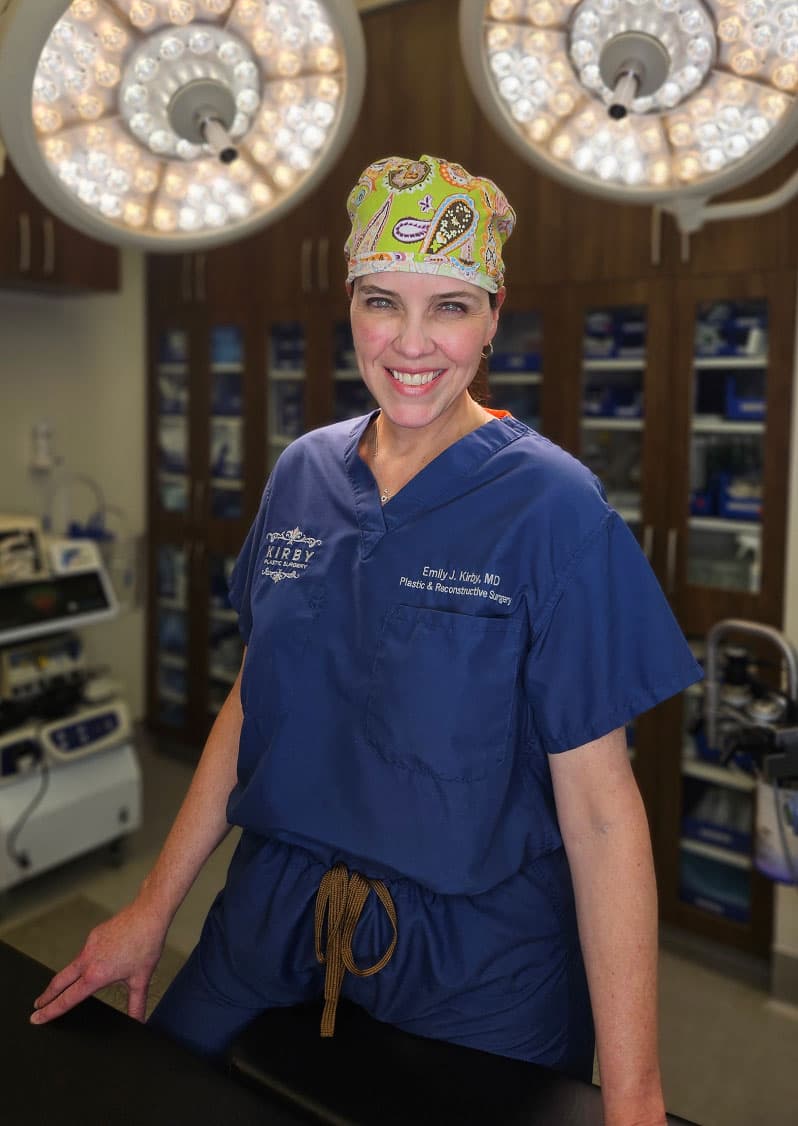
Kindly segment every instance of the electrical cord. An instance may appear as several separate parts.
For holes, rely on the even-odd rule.
[[[6,841],[6,850],[10,858],[16,865],[24,870],[31,866],[31,861],[29,855],[23,851],[17,851],[16,843],[19,835],[33,813],[42,801],[49,786],[50,768],[46,758],[43,754],[40,768],[41,778],[39,788],[34,796],[9,830]]]

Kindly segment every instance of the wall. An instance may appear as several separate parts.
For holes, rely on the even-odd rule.
[[[135,251],[122,252],[122,282],[119,294],[65,297],[0,291],[0,383],[3,405],[0,414],[0,512],[44,514],[50,490],[69,473],[87,475],[100,484],[107,504],[124,511],[129,532],[140,537],[145,527],[146,470],[145,465],[145,344],[142,255]],[[90,660],[109,665],[114,676],[120,679],[136,719],[144,714],[144,611],[139,607],[122,613],[114,622],[90,627],[83,634]],[[32,424],[43,419],[53,427],[53,446],[60,464],[51,474],[34,473],[29,470]],[[94,509],[92,492],[78,484],[59,492],[55,508],[58,520],[65,518],[65,505],[71,505],[73,516],[85,519]]]

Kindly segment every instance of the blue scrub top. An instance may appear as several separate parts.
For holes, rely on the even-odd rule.
[[[256,834],[303,846],[326,864],[341,860],[372,878],[405,877],[442,894],[474,895],[495,887],[535,859],[561,847],[547,755],[577,747],[610,732],[702,676],[643,553],[621,518],[607,504],[599,482],[578,461],[512,417],[495,418],[449,447],[382,507],[372,474],[357,452],[370,415],[309,432],[280,456],[232,576],[231,595],[248,648],[242,680],[243,721],[236,786],[228,803],[228,820]]]

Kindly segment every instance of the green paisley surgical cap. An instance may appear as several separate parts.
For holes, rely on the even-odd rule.
[[[392,155],[367,166],[347,199],[347,208],[352,227],[344,248],[348,266],[347,282],[366,274],[384,271],[398,271],[437,274],[469,282],[494,293],[504,284],[502,249],[515,224],[515,213],[506,198],[491,180],[471,175],[461,165],[423,154],[417,161]]]

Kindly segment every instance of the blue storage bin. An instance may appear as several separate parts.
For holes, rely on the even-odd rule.
[[[541,369],[541,357],[539,353],[533,352],[494,352],[490,360],[490,369],[494,372],[503,372],[507,373],[518,372],[539,373]]]
[[[214,326],[211,330],[211,363],[229,363],[238,364],[243,363],[243,335],[241,329],[235,326]]]
[[[712,914],[744,923],[749,922],[751,910],[750,876],[749,871],[683,850],[681,854],[679,895],[682,900]]]
[[[722,473],[719,477],[717,492],[717,513],[722,518],[753,522],[761,521],[762,513],[762,502],[761,487],[758,495],[748,496],[735,496],[732,491],[734,480]]]
[[[717,514],[716,498],[714,492],[708,489],[702,490],[694,490],[690,495],[690,511],[691,515],[709,517]]]
[[[164,332],[159,338],[159,362],[164,363],[182,363],[188,361],[188,334],[182,330]]]
[[[636,387],[612,387],[588,388],[583,399],[583,414],[587,417],[628,418],[638,418],[642,417],[643,401],[642,394]]]
[[[753,358],[765,355],[767,350],[767,305],[764,301],[740,302],[718,302],[703,311],[696,321],[694,343],[696,356],[745,356]]]
[[[766,404],[763,396],[739,391],[737,378],[733,375],[728,375],[725,384],[725,417],[730,420],[745,420],[760,421],[765,419]]]

